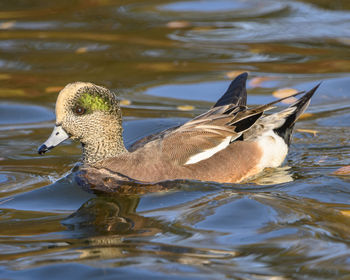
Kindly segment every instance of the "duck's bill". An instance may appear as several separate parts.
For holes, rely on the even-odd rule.
[[[38,152],[41,156],[42,155],[49,150],[60,144],[62,142],[69,138],[69,136],[64,129],[60,126],[55,126],[52,133],[48,139],[39,147]]]

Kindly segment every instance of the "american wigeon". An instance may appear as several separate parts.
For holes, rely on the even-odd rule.
[[[285,97],[269,104],[249,109],[246,105],[246,86],[247,72],[236,78],[225,93],[210,110],[177,127],[166,130],[158,134],[149,136],[134,144],[128,151],[125,147],[122,136],[122,121],[119,103],[114,94],[106,88],[89,83],[78,82],[69,84],[60,92],[56,104],[56,125],[50,137],[38,150],[40,155],[69,138],[80,141],[82,145],[83,155],[83,165],[84,175],[96,184],[117,181],[134,181],[152,183],[176,179],[188,179],[229,183],[236,183],[248,179],[269,167],[277,167],[281,165],[287,154],[294,125],[299,116],[303,113],[308,106],[311,98],[318,86],[306,93],[292,105],[276,113],[265,115],[265,111],[271,109],[275,103],[282,101]]]

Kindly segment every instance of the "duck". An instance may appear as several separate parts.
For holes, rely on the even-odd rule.
[[[55,108],[56,120],[52,133],[46,141],[39,147],[38,152],[41,155],[68,139],[80,141],[82,149],[82,164],[80,168],[86,182],[96,185],[108,185],[112,189],[114,184],[137,182],[151,184],[172,180],[191,180],[224,183],[241,183],[255,177],[267,168],[277,168],[284,162],[290,145],[294,126],[299,117],[307,108],[319,84],[307,92],[299,92],[291,96],[279,99],[267,104],[248,108],[246,85],[248,74],[243,72],[233,80],[224,94],[209,110],[178,126],[167,129],[159,133],[147,136],[133,144],[128,150],[125,146],[123,139],[122,114],[119,101],[114,93],[107,88],[87,82],[76,82],[66,85],[58,95]],[[274,105],[288,98],[303,95],[289,106],[271,114],[266,113],[275,107]]]

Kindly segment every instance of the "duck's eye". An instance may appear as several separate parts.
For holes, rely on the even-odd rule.
[[[78,115],[83,115],[85,112],[85,108],[81,106],[77,105],[74,109],[74,112]]]

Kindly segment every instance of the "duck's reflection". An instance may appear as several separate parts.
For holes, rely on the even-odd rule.
[[[147,234],[147,230],[144,229],[150,224],[155,224],[149,218],[136,214],[136,209],[139,203],[140,198],[136,196],[123,196],[109,197],[102,196],[93,198],[84,203],[77,211],[68,217],[61,223],[80,237],[92,237],[98,235],[120,235]],[[154,234],[153,230],[149,228],[149,234]]]
[[[156,216],[150,217],[143,216],[142,213],[137,213],[137,208],[143,196],[132,196],[120,195],[112,197],[101,196],[93,198],[84,203],[77,211],[62,221],[62,224],[66,227],[70,235],[75,237],[71,245],[76,248],[75,252],[79,253],[79,259],[92,259],[96,258],[103,259],[114,259],[118,262],[130,257],[137,257],[141,255],[148,255],[152,258],[161,256],[165,258],[174,259],[178,262],[183,263],[200,264],[207,263],[210,258],[221,258],[234,257],[236,252],[229,250],[221,250],[209,248],[195,248],[188,246],[181,246],[167,242],[163,244],[157,237],[162,236],[165,238],[176,239],[189,238],[193,234],[191,228],[182,228],[175,224],[160,218]],[[190,205],[197,204],[196,200],[188,203]]]
[[[132,262],[144,262],[146,257],[149,262],[153,264],[160,260],[201,267],[218,261],[228,262],[232,265],[239,265],[241,256],[271,254],[271,249],[275,252],[271,260],[262,262],[273,265],[281,260],[291,244],[301,248],[297,258],[307,258],[315,243],[310,246],[310,238],[317,230],[327,233],[314,239],[317,245],[321,246],[335,237],[346,241],[349,235],[349,219],[339,210],[347,206],[328,203],[323,203],[317,200],[294,196],[278,191],[272,186],[261,191],[257,188],[244,189],[243,186],[234,190],[221,186],[221,190],[203,192],[206,184],[198,184],[202,189],[197,193],[184,191],[154,196],[134,195],[98,196],[86,202],[73,214],[64,220],[63,224],[68,228],[71,243],[70,248],[78,254],[78,259],[107,259],[112,267]],[[154,203],[155,207],[144,206],[149,204]],[[299,232],[306,235],[301,239]],[[333,244],[337,244],[338,240],[333,239]],[[173,203],[166,203],[170,198]],[[187,194],[189,199],[185,200]]]

